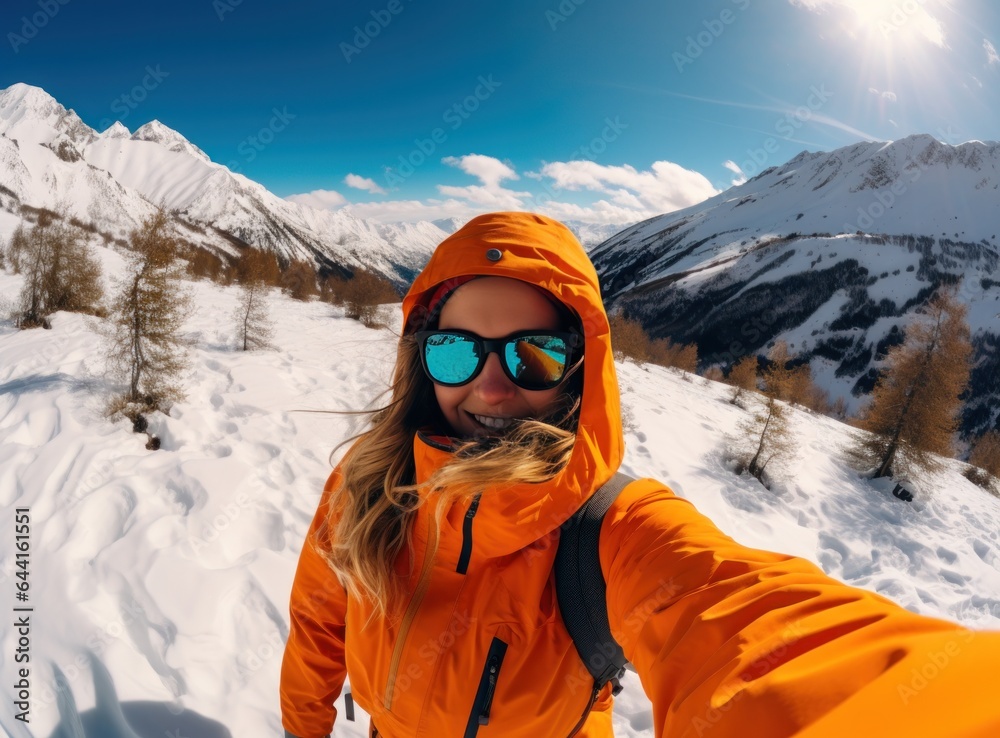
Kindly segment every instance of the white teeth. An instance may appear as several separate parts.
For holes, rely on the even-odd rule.
[[[490,428],[497,429],[502,429],[507,427],[513,422],[513,418],[498,418],[473,414],[473,417],[482,424]]]

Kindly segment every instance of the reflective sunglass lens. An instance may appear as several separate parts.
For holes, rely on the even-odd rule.
[[[560,381],[565,371],[568,355],[568,348],[564,340],[556,336],[540,336],[523,337],[507,343],[505,350],[505,361],[511,373],[519,383],[528,388],[547,388],[555,385]]]
[[[457,384],[467,381],[474,373],[479,363],[479,356],[476,343],[468,337],[460,335],[443,333],[429,336],[424,348],[426,365],[433,380],[445,384]]]

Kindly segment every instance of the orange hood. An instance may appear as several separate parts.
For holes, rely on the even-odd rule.
[[[402,302],[404,323],[407,333],[422,328],[428,315],[427,304],[439,284],[457,277],[475,275],[514,278],[545,289],[578,315],[585,335],[583,392],[576,443],[570,463],[551,483],[499,489],[483,495],[476,516],[477,535],[473,554],[490,558],[516,552],[558,528],[618,469],[624,452],[619,395],[608,326],[596,271],[576,237],[562,224],[540,215],[516,212],[486,214],[475,218],[440,244]],[[450,458],[450,451],[418,433],[413,447],[419,484]],[[446,525],[455,525],[454,536],[442,529],[440,553],[460,547],[463,511],[452,510]],[[486,254],[493,249],[499,250],[500,258],[492,261]],[[426,528],[419,524],[415,528],[418,538]]]

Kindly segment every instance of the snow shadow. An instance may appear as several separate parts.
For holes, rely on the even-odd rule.
[[[71,723],[61,722],[49,738],[162,738],[166,736],[186,738],[233,738],[230,730],[220,723],[190,710],[183,710],[175,715],[173,705],[149,701],[119,702],[120,712],[118,716],[108,715],[95,708],[78,715]]]
[[[57,666],[53,666],[60,722],[48,738],[164,738],[233,738],[232,733],[223,724],[172,703],[144,701],[119,702],[110,673],[99,659],[91,653],[89,658],[93,679],[95,707],[82,713],[78,712],[69,681]]]

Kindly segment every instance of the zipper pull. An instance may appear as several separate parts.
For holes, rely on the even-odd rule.
[[[499,658],[495,656],[489,661],[489,671],[488,684],[485,702],[478,718],[479,725],[488,725],[490,712],[496,684]]]

